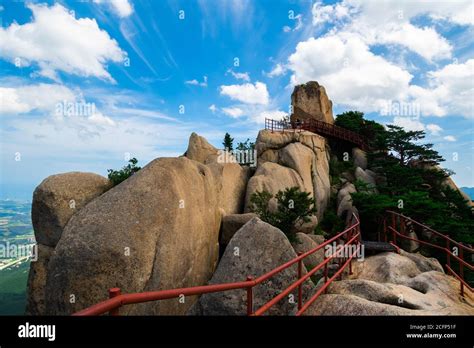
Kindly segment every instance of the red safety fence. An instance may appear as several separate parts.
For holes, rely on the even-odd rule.
[[[390,243],[398,248],[398,242],[397,238],[413,241],[421,244],[444,252],[447,258],[447,263],[445,267],[448,272],[460,281],[460,290],[462,297],[464,294],[464,286],[472,293],[474,289],[469,285],[464,276],[464,267],[467,267],[470,271],[474,271],[474,266],[466,261],[466,256],[471,255],[471,260],[474,252],[473,248],[456,241],[452,239],[448,236],[441,233],[402,214],[392,211],[387,211],[384,220],[384,236],[386,243],[391,235]],[[443,241],[444,245],[439,245],[416,238],[410,237],[407,235],[409,231],[414,231],[415,226],[435,236]],[[454,271],[451,266],[452,259],[458,262],[459,266],[459,274]],[[456,253],[452,249],[454,245]]]
[[[272,132],[289,130],[298,131],[306,130],[326,137],[330,137],[346,141],[355,144],[364,150],[368,149],[367,139],[360,135],[347,129],[325,122],[313,119],[307,119],[299,121],[279,121],[265,118],[265,129],[272,131]]]
[[[121,294],[120,288],[113,288],[109,290],[109,299],[73,314],[78,316],[101,315],[109,312],[110,315],[119,315],[119,308],[125,305],[189,296],[240,289],[247,290],[247,315],[253,315],[258,316],[263,314],[297,288],[297,311],[296,315],[300,315],[307,310],[337,277],[341,278],[344,270],[349,266],[349,274],[352,274],[352,261],[361,247],[360,241],[361,237],[359,219],[354,215],[354,223],[343,231],[313,249],[299,255],[295,258],[270,271],[254,279],[251,275],[246,280],[232,283],[217,284],[176,289],[137,293]],[[275,275],[296,264],[298,265],[297,280],[272,299],[254,311],[253,298],[253,287],[263,283]],[[344,244],[339,244],[339,249],[329,256],[324,253],[324,261],[320,263],[303,275],[303,260],[307,257],[324,248],[328,245],[339,240],[345,240]],[[303,289],[302,284],[322,268],[324,273],[324,285],[303,304]],[[329,279],[328,272],[328,263],[337,258],[339,269]],[[342,257],[337,256],[342,248],[355,244],[356,251]]]

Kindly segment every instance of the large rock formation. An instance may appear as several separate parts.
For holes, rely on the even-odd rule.
[[[61,174],[53,175],[43,180],[33,193],[32,212],[32,222],[37,243],[48,246],[53,247],[58,243],[64,228],[71,216],[92,200],[108,190],[111,186],[110,181],[102,176],[92,173],[72,172]]]
[[[470,293],[461,298],[459,288],[459,282],[454,278],[444,274],[441,266],[437,260],[426,258],[418,254],[412,254],[401,251],[400,255],[393,253],[384,253],[367,258],[362,262],[353,262],[354,274],[347,279],[333,283],[329,286],[327,295],[322,295],[308,310],[304,315],[464,315],[474,315],[474,299]]]
[[[246,197],[246,212],[250,206],[250,196],[256,191],[264,188],[274,194],[278,191],[293,186],[297,186],[310,193],[316,201],[317,217],[322,217],[329,201],[330,191],[328,152],[325,138],[313,133],[304,131],[300,132],[286,131],[273,133],[268,130],[261,130],[258,135],[256,145],[258,166],[255,175],[249,180]]]
[[[253,193],[264,190],[269,192],[274,195],[279,191],[282,191],[290,187],[298,187],[303,191],[305,190],[303,182],[300,175],[294,170],[272,162],[266,162],[261,165],[259,165],[256,172],[253,177],[249,180],[246,193],[246,210],[248,212],[251,204],[250,200]],[[272,198],[271,204],[272,208],[276,208],[276,203],[275,198]]]
[[[332,110],[332,104],[327,95],[324,87],[320,85],[315,81],[310,81],[305,84],[296,86],[291,96],[291,101],[293,109],[293,113],[291,116],[291,120],[293,121],[309,119],[313,119],[322,121],[333,124],[334,120]]]
[[[31,262],[27,286],[27,297],[26,314],[36,315],[44,313],[46,279],[49,261],[66,225],[72,216],[82,209],[85,205],[112,187],[110,181],[102,176],[93,173],[71,172],[62,174],[53,175],[43,180],[33,193],[32,212],[32,222],[38,247],[38,255],[37,260]]]
[[[82,173],[71,173],[53,176],[47,179],[36,189],[32,208],[35,232],[40,243],[38,262],[32,264],[29,278],[28,303],[27,314],[69,314],[106,299],[108,288],[119,287],[126,293],[200,285],[208,282],[216,267],[219,253],[218,240],[222,216],[242,213],[249,171],[232,160],[219,162],[219,151],[194,132],[190,138],[188,149],[185,157],[156,159],[125,181],[103,194],[110,186],[108,180],[94,174]],[[161,301],[122,308],[122,314],[184,314],[196,298],[187,298],[184,302],[176,300]]]
[[[222,210],[223,214],[237,214],[242,212],[244,208],[244,204],[245,194],[250,168],[240,166],[232,155],[226,152],[221,153],[225,155],[220,155],[219,150],[211,145],[205,138],[200,136],[193,132],[189,139],[189,144],[185,156],[190,159],[208,165],[212,171],[217,180],[220,206]]]
[[[125,293],[193,286],[203,284],[210,278],[217,264],[220,218],[217,185],[218,181],[208,167],[195,161],[183,158],[162,158],[153,161],[131,177],[93,201],[73,216],[67,225],[53,255],[50,259],[46,285],[46,314],[67,314],[84,308],[105,299],[109,288],[118,286]],[[183,314],[193,302],[191,298],[182,303],[177,300],[160,301],[122,308],[124,314]]]
[[[217,269],[209,283],[214,284],[243,281],[249,276],[256,278],[291,260],[297,256],[286,236],[278,229],[254,217],[234,235],[226,249]],[[212,293],[202,295],[190,311],[191,315],[246,315],[246,290],[233,290],[224,292]],[[254,302],[254,308],[257,309],[277,295],[297,279],[296,268],[290,267],[275,275],[263,284],[257,286],[253,288]],[[297,309],[297,303],[289,298],[282,300],[268,311],[268,315],[290,315],[295,313]],[[310,294],[314,285],[308,281],[303,288],[305,294]],[[296,299],[295,293],[291,299]]]

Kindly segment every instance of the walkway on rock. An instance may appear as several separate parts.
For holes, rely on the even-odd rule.
[[[464,267],[473,272],[474,266],[465,260],[473,259],[468,254],[474,254],[474,249],[456,241],[416,221],[397,212],[387,211],[383,225],[383,234],[378,242],[361,240],[360,222],[356,215],[353,215],[355,223],[333,237],[327,240],[313,249],[303,253],[267,273],[254,278],[250,276],[239,282],[208,285],[177,289],[127,294],[121,294],[120,289],[116,288],[109,289],[109,299],[78,312],[73,315],[100,315],[108,312],[112,315],[119,315],[119,308],[125,305],[197,295],[239,289],[245,290],[247,294],[247,314],[254,316],[262,315],[273,306],[293,292],[297,291],[297,315],[303,314],[318,298],[322,294],[327,292],[327,288],[332,282],[342,278],[343,273],[347,268],[350,276],[352,272],[352,260],[356,258],[362,248],[366,247],[370,250],[385,250],[400,253],[400,240],[412,241],[428,247],[440,250],[445,253],[447,258],[446,271],[460,282],[460,293],[463,297],[465,289],[472,293],[473,289],[466,281],[464,277]],[[293,265],[297,265],[297,279],[290,285],[269,301],[259,308],[254,309],[253,287],[265,282],[281,271],[285,270]],[[333,243],[342,242],[340,250],[350,250],[345,254],[341,256],[337,249],[331,256],[324,255],[324,260],[303,275],[303,259]],[[302,284],[319,270],[323,271],[324,282],[318,289],[307,301],[303,303]],[[414,238],[408,236],[415,227],[429,232],[444,244],[440,245]],[[328,270],[330,262],[336,262],[339,266],[335,274],[329,275]],[[459,268],[458,272],[454,271],[452,262],[456,262]],[[450,249],[455,246],[456,252]]]
[[[265,118],[265,129],[270,130],[273,132],[278,131],[285,131],[289,130],[298,131],[304,130],[321,135],[325,137],[331,138],[348,142],[357,146],[366,151],[369,149],[368,143],[366,138],[356,133],[344,128],[325,122],[313,119],[307,119],[300,121],[291,121],[293,122],[279,121]]]

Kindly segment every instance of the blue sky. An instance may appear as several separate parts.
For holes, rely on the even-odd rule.
[[[448,160],[443,164],[457,173],[454,178],[459,186],[473,186],[473,112],[474,86],[473,1],[342,1],[338,2],[258,0],[157,1],[145,0],[19,1],[3,0],[0,9],[0,89],[1,177],[0,198],[30,198],[34,187],[50,174],[71,171],[92,171],[106,176],[106,169],[122,167],[129,156],[137,157],[142,166],[157,157],[181,155],[186,149],[189,135],[193,131],[204,136],[216,146],[220,146],[225,131],[231,133],[238,141],[256,137],[265,117],[280,119],[288,110],[293,85],[314,79],[324,85],[334,104],[334,114],[349,110],[361,110],[371,119],[427,131],[427,140]],[[93,106],[71,111],[68,107]]]

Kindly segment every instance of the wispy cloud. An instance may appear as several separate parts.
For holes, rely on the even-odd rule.
[[[203,76],[203,80],[201,82],[195,79],[191,80],[189,80],[185,81],[185,84],[190,85],[198,86],[203,87],[207,87],[208,85],[208,80],[207,76]]]

